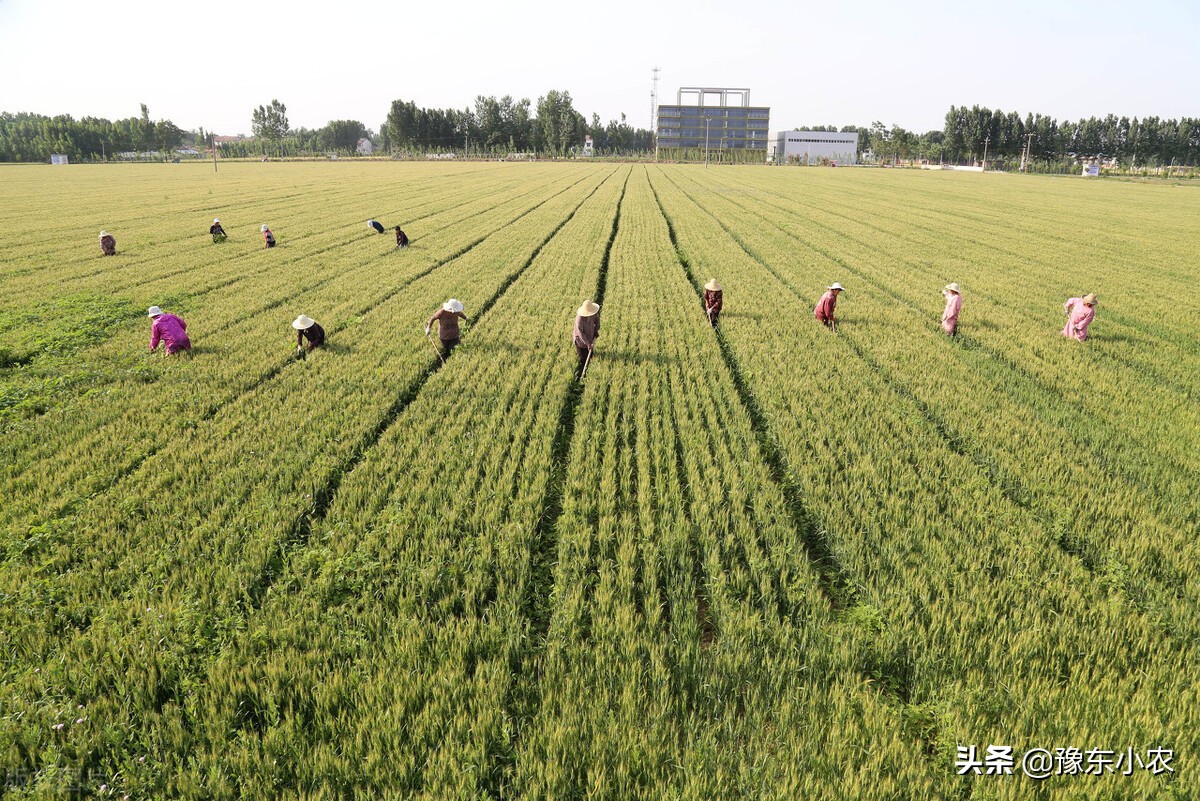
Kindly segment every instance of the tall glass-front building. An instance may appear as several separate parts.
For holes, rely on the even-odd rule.
[[[659,105],[657,112],[657,143],[661,157],[666,149],[666,158],[683,157],[687,150],[707,152],[713,160],[720,160],[727,151],[761,151],[761,153],[737,153],[736,161],[765,160],[769,133],[769,107],[750,106],[749,89],[737,88],[686,87],[679,89],[676,105]]]

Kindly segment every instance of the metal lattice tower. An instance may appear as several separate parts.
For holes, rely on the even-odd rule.
[[[651,109],[650,120],[650,131],[657,131],[657,87],[659,79],[660,68],[655,65],[652,69]]]

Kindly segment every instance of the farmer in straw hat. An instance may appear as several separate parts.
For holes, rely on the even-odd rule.
[[[706,313],[711,324],[714,328],[717,326],[720,313],[723,307],[723,289],[720,283],[714,277],[704,285],[703,301]]]
[[[378,221],[374,219],[367,220],[367,226],[376,232],[376,233],[380,234],[384,233],[385,229],[383,225]]]
[[[959,286],[955,281],[944,287],[942,292],[947,302],[941,320],[941,325],[946,334],[950,336],[956,336],[957,324],[962,304],[962,299]]]
[[[100,247],[104,256],[111,256],[115,255],[116,249],[116,243],[115,238],[102,229],[99,234]]]
[[[325,330],[311,318],[301,313],[291,325],[297,332],[296,348],[297,354],[301,355],[323,345],[325,340]]]
[[[836,320],[834,316],[835,308],[838,296],[844,289],[840,283],[836,282],[827,287],[827,291],[822,295],[814,310],[814,316],[819,321],[836,332]]]
[[[444,351],[447,356],[460,342],[459,319],[470,321],[463,312],[464,306],[459,300],[451,298],[437,311],[433,314],[427,323],[425,329],[426,336],[430,333],[431,327],[436,320],[440,326],[438,334]]]
[[[1063,336],[1075,339],[1081,342],[1086,341],[1089,327],[1094,318],[1097,299],[1095,293],[1090,293],[1081,298],[1069,298],[1064,305],[1064,310],[1068,316],[1068,321],[1062,332]]]
[[[176,315],[165,313],[157,306],[151,306],[148,310],[148,317],[153,320],[151,329],[150,352],[155,351],[160,342],[164,345],[163,352],[164,356],[173,355],[191,349],[192,345],[186,333],[186,323]]]
[[[272,232],[266,224],[262,224],[260,230],[264,239],[266,249],[267,248],[272,248],[276,246],[277,242]]]
[[[226,241],[227,237],[226,233],[220,223],[219,218],[214,218],[213,223],[210,227],[210,233],[214,243],[220,243]]]
[[[600,328],[600,306],[590,300],[584,302],[577,311],[573,332],[573,341],[577,351],[578,361],[577,375],[581,373],[594,347],[595,341],[598,337]]]

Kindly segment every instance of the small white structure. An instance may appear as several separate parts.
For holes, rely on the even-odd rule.
[[[582,152],[582,156],[586,157],[590,157],[594,155],[594,143],[591,135],[585,135],[585,140]]]
[[[65,165],[69,164],[69,159],[67,155],[63,154],[52,154],[50,158],[50,163],[53,165]]]
[[[830,132],[806,130],[779,131],[776,137],[775,160],[780,163],[788,163],[793,160],[803,164],[815,164],[824,160],[841,164],[857,164],[858,132]]]
[[[1100,174],[1100,165],[1095,163],[1083,165],[1082,173],[1083,177],[1098,177]]]
[[[356,148],[356,151],[361,154],[369,155],[375,153],[375,146],[368,138],[363,138],[358,140]]]

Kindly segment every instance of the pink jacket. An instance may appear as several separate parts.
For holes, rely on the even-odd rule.
[[[163,313],[154,319],[151,330],[150,351],[156,349],[160,341],[164,344],[167,353],[173,353],[191,348],[191,343],[186,334],[186,323],[180,318],[172,314]]]
[[[948,291],[942,291],[946,299],[946,306],[941,319],[943,329],[948,333],[953,333],[956,327],[960,312],[962,303],[962,295]]]
[[[1068,321],[1062,332],[1063,336],[1073,338],[1081,342],[1086,341],[1088,334],[1088,328],[1095,315],[1095,309],[1084,304],[1081,298],[1070,298],[1063,306],[1068,315]]]

